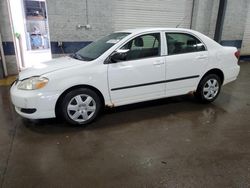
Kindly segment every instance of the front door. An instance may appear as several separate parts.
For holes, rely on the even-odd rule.
[[[164,82],[162,82],[165,78],[165,58],[161,56],[161,33],[149,33],[138,36],[131,40],[119,49],[128,51],[125,56],[124,60],[114,63],[108,65],[108,76],[110,93],[112,102],[116,105],[128,104],[130,103],[142,101],[159,98],[164,96],[165,92],[165,86]]]

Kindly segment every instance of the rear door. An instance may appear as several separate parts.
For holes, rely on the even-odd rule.
[[[167,52],[168,54],[165,59],[166,61],[166,95],[169,96],[185,94],[190,91],[195,90],[200,79],[201,75],[204,71],[208,62],[208,52],[205,45],[201,41],[201,40],[194,36],[188,33],[172,32],[165,32],[165,38],[167,45]]]
[[[119,105],[159,98],[165,96],[165,83],[163,82],[165,78],[165,57],[161,57],[161,37],[163,37],[159,31],[154,33],[149,33],[138,36],[129,41],[119,49],[128,50],[126,57],[123,61],[113,63],[108,65],[108,76],[111,99],[115,105]]]

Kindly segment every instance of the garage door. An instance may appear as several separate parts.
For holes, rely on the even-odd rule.
[[[246,24],[244,33],[243,38],[241,50],[241,55],[250,55],[250,3],[248,3],[248,10]]]
[[[192,5],[193,0],[149,0],[151,1],[145,0],[113,0],[113,19],[114,29],[117,30],[140,27],[176,27],[179,23],[181,27],[190,28],[191,19]]]

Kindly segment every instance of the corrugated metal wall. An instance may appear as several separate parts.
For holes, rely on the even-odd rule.
[[[114,27],[115,30],[119,30],[131,28],[146,27],[175,27],[180,23],[180,27],[190,28],[192,8],[192,4],[193,0],[150,0],[152,1],[144,0],[113,0],[113,15],[112,15]]]

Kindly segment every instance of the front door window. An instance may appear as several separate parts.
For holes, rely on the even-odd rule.
[[[155,57],[160,56],[160,33],[149,33],[151,34],[147,34],[139,36],[133,39],[124,45],[121,49],[127,49],[128,51],[125,60],[130,61],[128,60],[133,60],[145,58]]]

